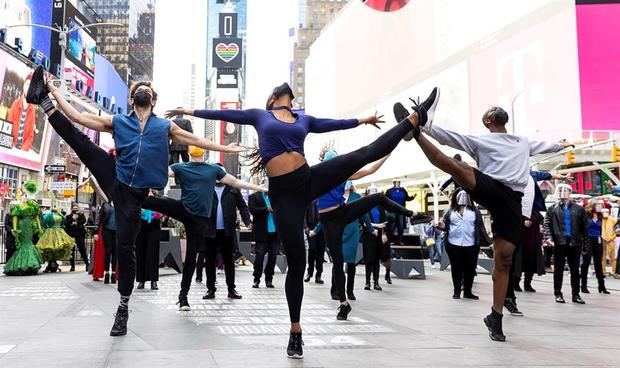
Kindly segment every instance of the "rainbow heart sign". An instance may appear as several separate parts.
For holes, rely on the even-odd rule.
[[[227,44],[223,43],[218,43],[215,47],[215,51],[217,56],[223,61],[227,63],[234,59],[239,53],[239,46],[235,43],[231,43]]]

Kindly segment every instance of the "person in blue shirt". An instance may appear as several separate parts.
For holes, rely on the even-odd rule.
[[[144,203],[143,208],[153,210],[169,216],[183,223],[185,227],[187,236],[187,247],[185,256],[182,281],[178,301],[179,309],[183,311],[191,310],[188,300],[188,295],[196,266],[197,252],[204,238],[208,222],[211,216],[214,188],[217,181],[239,188],[264,192],[265,188],[241,181],[226,172],[223,167],[205,162],[205,150],[195,146],[191,146],[188,150],[190,161],[186,163],[175,163],[170,166],[169,176],[177,178],[181,188],[181,199],[177,200],[169,197],[153,195],[148,197]]]
[[[548,208],[544,222],[545,237],[550,245],[554,247],[554,286],[555,302],[560,303],[565,303],[561,289],[564,275],[564,267],[567,260],[570,271],[571,279],[572,299],[573,303],[585,304],[579,293],[580,276],[579,271],[579,262],[584,243],[588,241],[587,218],[585,210],[570,199],[572,192],[572,186],[565,184],[559,184],[556,189],[556,196],[560,201]]]
[[[135,242],[140,226],[140,209],[148,194],[150,188],[159,189],[166,187],[168,177],[168,144],[170,137],[181,143],[198,146],[206,149],[231,153],[242,152],[246,150],[235,145],[223,146],[185,131],[169,121],[157,116],[152,112],[157,100],[157,95],[150,82],[144,81],[134,83],[129,90],[129,100],[132,110],[130,114],[100,115],[77,111],[50,80],[46,81],[43,66],[38,66],[34,72],[26,97],[28,103],[40,105],[46,114],[51,125],[58,134],[75,152],[81,161],[90,171],[103,191],[116,205],[116,223],[119,279],[118,286],[120,301],[110,335],[115,336],[127,335],[128,305],[133,289],[136,270]],[[110,154],[91,141],[73,122],[95,131],[113,133],[116,155]],[[49,98],[51,92],[58,107]]]
[[[248,206],[249,210],[252,215],[252,232],[255,243],[255,250],[256,258],[254,264],[254,277],[253,288],[259,288],[261,276],[263,273],[264,257],[268,254],[268,259],[264,269],[266,288],[274,288],[273,279],[277,257],[280,246],[280,242],[274,217],[270,199],[267,193],[261,192],[256,192],[249,196],[248,201]],[[268,179],[264,179],[262,186],[268,186]]]
[[[332,257],[334,281],[340,302],[339,311],[337,315],[337,320],[346,320],[352,308],[347,299],[345,287],[345,278],[343,268],[343,262],[342,241],[344,228],[353,221],[361,217],[375,206],[379,205],[392,212],[402,214],[407,217],[411,217],[414,213],[386,197],[382,192],[362,198],[351,203],[345,203],[343,198],[346,182],[343,182],[319,198],[318,203],[320,222],[325,233],[326,243]],[[390,156],[386,156],[350,176],[349,180],[356,180],[375,173]],[[326,161],[334,159],[339,155],[332,149],[323,150],[321,160]]]
[[[604,294],[609,294],[605,286],[605,276],[603,271],[602,262],[603,250],[602,231],[603,211],[605,208],[604,202],[599,199],[591,199],[586,206],[586,212],[588,216],[588,242],[586,243],[582,252],[581,279],[581,289],[582,293],[590,294],[587,287],[588,271],[593,258],[595,272],[598,283],[598,292]]]
[[[404,229],[406,226],[406,222],[404,216],[399,213],[393,213],[388,210],[388,219],[393,221],[389,221],[388,236],[391,242],[395,229],[397,233],[395,244],[402,244]],[[406,206],[406,202],[414,200],[417,195],[410,196],[405,188],[401,187],[401,183],[399,178],[393,178],[393,187],[387,190],[385,194],[387,197],[401,206]],[[389,277],[389,275],[385,277]]]

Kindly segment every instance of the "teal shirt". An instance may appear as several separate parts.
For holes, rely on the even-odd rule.
[[[170,166],[171,169],[180,182],[182,194],[181,195],[181,202],[184,208],[191,214],[205,218],[210,218],[215,182],[227,175],[223,168],[217,165],[210,164],[203,162],[188,162],[186,163],[177,163]]]
[[[270,211],[268,214],[267,222],[268,228],[268,233],[275,233],[276,229],[273,215]],[[268,195],[265,193],[261,193],[267,207],[271,207],[270,201]]]

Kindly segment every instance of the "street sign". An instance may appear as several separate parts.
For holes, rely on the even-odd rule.
[[[49,190],[56,190],[60,191],[69,190],[75,190],[76,188],[76,182],[50,182],[49,185]]]
[[[45,165],[44,167],[44,171],[47,173],[65,173],[66,171],[66,166],[64,165]]]

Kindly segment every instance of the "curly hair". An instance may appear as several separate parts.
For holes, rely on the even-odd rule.
[[[132,83],[132,84],[129,91],[129,98],[133,98],[138,88],[142,86],[146,86],[149,87],[152,92],[153,96],[152,97],[155,102],[157,99],[158,94],[157,93],[154,89],[152,85],[152,82],[148,81],[139,81]]]

